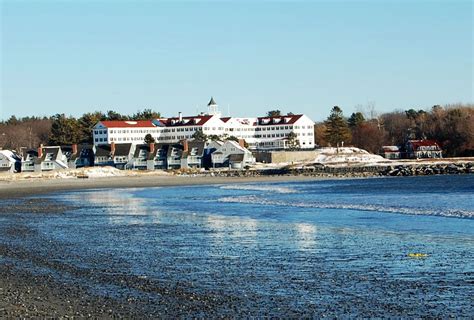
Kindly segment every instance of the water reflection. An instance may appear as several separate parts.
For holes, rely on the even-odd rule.
[[[316,235],[317,229],[315,225],[304,223],[298,223],[300,224],[296,224],[297,238],[296,236],[296,245],[302,250],[314,250],[316,246]]]
[[[120,224],[139,225],[149,223],[160,223],[161,212],[148,204],[146,199],[135,197],[133,193],[136,189],[108,189],[106,190],[97,190],[74,193],[70,193],[66,195],[67,200],[93,207],[100,207],[100,209],[95,212],[103,214],[107,214],[111,224]]]
[[[205,225],[212,233],[212,237],[209,239],[216,245],[223,245],[223,243],[229,241],[242,244],[256,243],[258,226],[259,222],[257,220],[253,219],[238,217],[227,217],[210,215],[205,218]]]

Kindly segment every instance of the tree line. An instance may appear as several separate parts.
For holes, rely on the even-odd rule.
[[[111,120],[149,120],[161,117],[160,113],[148,108],[130,115],[121,114],[112,110],[105,113],[97,111],[84,114],[78,118],[62,114],[58,114],[48,117],[28,117],[18,118],[12,115],[8,120],[0,122],[0,147],[7,149],[18,150],[22,147],[35,148],[40,144],[51,145],[66,145],[78,143],[92,143],[92,129],[98,121]]]
[[[361,112],[352,113],[349,117],[345,117],[341,108],[337,106],[333,107],[326,121],[315,124],[315,143],[320,146],[354,146],[375,153],[380,152],[381,147],[385,145],[395,145],[403,147],[408,139],[430,139],[435,140],[441,145],[445,156],[472,156],[474,151],[474,104],[452,104],[443,106],[435,105],[429,110],[420,110],[412,109],[395,111],[381,114],[377,116],[373,114],[369,117]]]
[[[383,145],[404,145],[407,139],[435,139],[443,149],[445,156],[464,156],[473,155],[474,145],[474,104],[454,104],[441,106],[437,105],[428,110],[411,109],[407,110],[399,110],[378,115],[374,111],[367,114],[356,112],[347,117],[343,113],[343,109],[337,106],[333,107],[326,121],[315,124],[315,144],[321,146],[353,146],[361,148],[373,153],[378,153]],[[63,114],[57,114],[50,117],[29,117],[17,118],[13,116],[7,120],[0,122],[0,148],[18,150],[22,147],[36,148],[39,144],[60,145],[66,145],[76,143],[92,143],[92,128],[98,121],[109,120],[148,120],[161,117],[160,113],[148,108],[130,115],[125,115],[111,110],[104,113],[98,111],[84,114],[77,118]],[[284,114],[279,110],[272,110],[267,112],[267,116],[280,116]]]

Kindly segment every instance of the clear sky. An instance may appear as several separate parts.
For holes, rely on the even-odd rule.
[[[332,105],[339,105],[347,115],[357,110],[359,105],[375,104],[375,109],[380,112],[411,108],[428,108],[435,104],[473,102],[473,3],[469,1],[305,1],[301,2],[237,1],[91,1],[1,1],[1,97],[0,118],[5,119],[10,116],[45,115],[64,113],[78,116],[85,112],[113,110],[129,114],[145,108],[152,108],[167,116],[177,115],[178,110],[189,116],[203,109],[212,95],[225,115],[229,110],[232,116],[259,116],[272,109],[306,114],[316,121],[326,118]]]

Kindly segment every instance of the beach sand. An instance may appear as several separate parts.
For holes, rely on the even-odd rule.
[[[162,187],[167,186],[200,185],[236,183],[269,182],[298,181],[305,181],[321,179],[320,177],[298,176],[269,176],[247,177],[198,176],[162,175],[138,175],[134,176],[107,177],[83,179],[74,178],[68,179],[37,179],[10,181],[0,181],[0,199],[7,199],[72,190],[112,188]]]

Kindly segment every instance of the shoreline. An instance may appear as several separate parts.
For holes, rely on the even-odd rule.
[[[311,181],[331,178],[329,177],[301,176],[294,175],[276,176],[233,177],[214,176],[181,176],[171,175],[167,176],[159,175],[146,175],[142,176],[132,176],[106,177],[86,179],[46,179],[11,181],[0,181],[0,200],[11,199],[67,191],[96,189],[121,188],[171,187],[201,185],[211,185],[233,183],[277,182],[298,181]]]
[[[53,171],[45,173],[10,174],[0,175],[0,199],[11,199],[64,191],[112,188],[131,188],[166,187],[239,183],[305,181],[312,181],[326,179],[370,178],[396,176],[423,176],[451,174],[474,174],[474,158],[465,158],[463,159],[445,159],[434,161],[426,161],[386,164],[382,165],[340,166],[331,166],[312,164],[295,164],[294,166],[240,171],[217,171],[204,174],[200,172],[191,172],[187,174],[176,174],[159,171],[144,172],[136,171],[121,171],[111,167],[93,167],[96,169],[75,169],[63,171]],[[97,176],[91,176],[96,170],[95,174],[104,174]]]

